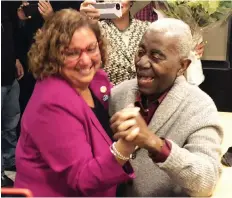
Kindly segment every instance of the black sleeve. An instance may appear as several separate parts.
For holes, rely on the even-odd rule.
[[[19,34],[19,19],[17,15],[17,10],[21,4],[21,2],[19,1],[9,1],[8,4],[8,9],[9,15],[12,25],[13,34],[13,38],[15,53],[16,58],[17,60],[20,48],[19,44],[20,39]]]
[[[83,1],[52,1],[50,2],[52,6],[54,11],[58,11],[62,9],[64,9],[71,8],[79,11],[80,10],[80,6]]]

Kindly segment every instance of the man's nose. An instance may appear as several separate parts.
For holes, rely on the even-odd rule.
[[[144,68],[150,68],[151,66],[151,64],[147,55],[144,55],[144,56],[140,58],[140,59],[137,63],[136,65],[139,67]]]

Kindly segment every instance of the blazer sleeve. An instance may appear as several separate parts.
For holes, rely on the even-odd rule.
[[[39,150],[42,156],[51,169],[56,172],[64,174],[68,184],[73,189],[81,192],[85,196],[90,196],[97,191],[106,190],[129,179],[134,177],[133,171],[129,174],[125,173],[122,167],[118,163],[115,158],[109,150],[103,155],[95,158],[92,153],[92,149],[90,145],[87,141],[86,134],[83,127],[83,120],[74,114],[82,115],[80,108],[79,109],[80,112],[75,112],[75,114],[67,108],[54,102],[50,102],[49,104],[43,104],[39,109],[36,121],[33,129],[32,138]]]

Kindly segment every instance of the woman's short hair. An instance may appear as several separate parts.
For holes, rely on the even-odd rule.
[[[73,9],[64,9],[57,12],[50,17],[44,24],[42,28],[38,30],[34,38],[35,42],[31,47],[28,53],[29,63],[29,68],[33,74],[36,79],[42,79],[46,77],[55,75],[59,75],[60,69],[63,65],[65,58],[63,52],[69,45],[71,41],[73,35],[76,30],[82,27],[86,27],[91,29],[94,33],[96,37],[98,42],[102,60],[102,64],[105,65],[106,61],[106,45],[99,26],[98,23],[93,23],[88,17]],[[81,41],[85,38],[80,38]]]

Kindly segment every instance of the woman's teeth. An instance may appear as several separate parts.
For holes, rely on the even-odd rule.
[[[91,71],[92,67],[90,68],[80,69],[79,72],[84,75],[88,75]]]

